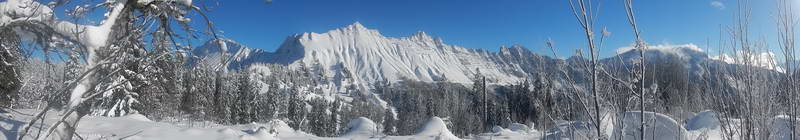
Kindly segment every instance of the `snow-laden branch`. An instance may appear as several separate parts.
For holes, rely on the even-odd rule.
[[[146,5],[150,3],[157,2],[161,2],[176,3],[181,4],[185,6],[190,6],[192,2],[192,0],[138,0],[137,3],[141,5]]]
[[[99,25],[88,25],[78,24],[67,21],[59,20],[55,17],[52,9],[48,6],[32,0],[9,0],[5,2],[0,2],[0,26],[8,25],[19,22],[36,22],[43,23],[42,25],[48,26],[56,34],[67,39],[77,42],[84,46],[87,52],[86,61],[87,68],[96,65],[94,51],[101,47],[107,46],[112,35],[112,28],[117,22],[126,6],[124,0],[111,0],[107,1],[109,10],[105,15],[105,19],[101,21]],[[77,93],[85,93],[89,81],[85,80],[81,80],[79,85],[74,88],[71,95],[70,106],[79,104],[80,101],[71,99],[80,99],[82,95]],[[191,0],[140,0],[135,4],[146,5],[155,2],[164,2],[181,4],[185,6],[191,6]],[[19,31],[18,34],[24,34]]]
[[[101,21],[99,25],[88,25],[78,24],[67,21],[59,20],[55,17],[52,9],[48,6],[32,0],[9,0],[5,2],[0,2],[0,26],[7,25],[16,22],[28,22],[32,21],[44,23],[51,28],[57,34],[66,38],[77,42],[86,47],[89,56],[87,58],[93,57],[93,50],[108,45],[108,40],[112,33],[112,28],[116,23],[118,18],[126,7],[124,0],[110,0],[105,3],[112,3],[107,7],[110,9],[105,15],[105,19]],[[136,4],[145,5],[155,2],[162,2],[175,3],[190,7],[192,0],[138,0]],[[92,60],[88,58],[88,65],[93,65]]]
[[[102,21],[99,25],[87,25],[77,24],[67,21],[58,20],[54,15],[53,10],[49,7],[38,2],[30,0],[9,0],[5,2],[0,2],[0,25],[8,25],[17,22],[40,22],[49,27],[58,35],[77,42],[86,47],[88,54],[87,58],[93,57],[93,52],[98,48],[107,45],[108,39],[111,34],[111,29],[116,22],[123,9],[125,8],[124,3],[120,2],[116,2],[108,7],[112,9],[106,13],[106,19]],[[93,65],[92,59],[87,59],[87,65]]]
[[[74,127],[71,131],[69,128],[80,120],[82,115],[70,114],[75,110],[85,101],[95,96],[86,97],[86,93],[92,93],[91,91],[98,83],[95,79],[90,77],[95,77],[95,72],[94,68],[98,67],[95,51],[110,44],[110,40],[116,32],[112,30],[117,24],[126,24],[121,22],[125,22],[123,15],[133,14],[124,12],[134,12],[137,8],[148,8],[143,6],[158,2],[181,4],[191,8],[191,0],[140,0],[136,1],[126,0],[108,0],[98,5],[104,6],[108,8],[104,19],[96,25],[79,24],[57,19],[51,7],[32,0],[8,0],[4,2],[0,2],[0,28],[8,29],[12,29],[24,40],[31,40],[45,38],[51,38],[52,35],[78,43],[86,50],[86,68],[93,68],[84,72],[83,76],[77,80],[76,85],[70,90],[69,100],[67,106],[70,113],[66,113],[62,119],[59,123],[54,123],[48,135],[58,128],[65,133],[61,137],[67,139],[71,138],[74,133]],[[24,137],[34,121],[31,121],[17,139]],[[60,122],[64,122],[68,124],[67,126],[60,125]],[[34,27],[33,29],[25,27]]]

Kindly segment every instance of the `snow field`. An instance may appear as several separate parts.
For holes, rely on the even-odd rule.
[[[594,137],[594,128],[590,123],[579,121],[559,121],[556,127],[543,132],[529,128],[529,126],[521,124],[512,124],[507,128],[497,126],[492,128],[490,132],[462,138],[456,137],[447,127],[447,120],[437,117],[433,117],[420,127],[417,134],[405,136],[388,136],[380,132],[377,123],[363,117],[351,120],[348,124],[348,130],[342,135],[338,137],[320,137],[293,129],[284,122],[279,120],[263,123],[255,123],[229,126],[210,123],[196,123],[184,121],[168,122],[154,122],[139,114],[132,114],[121,117],[106,117],[90,116],[80,121],[77,132],[83,139],[121,139],[144,140],[172,140],[181,139],[204,140],[345,140],[370,140],[374,139],[409,140],[449,140],[472,139],[480,140],[491,139],[525,140],[534,139],[590,139]],[[644,112],[646,126],[645,139],[666,140],[692,140],[696,139],[715,140],[724,139],[717,114],[711,111],[703,111],[687,120],[682,124],[664,114],[649,112]],[[609,115],[605,120],[618,119],[625,125],[607,123],[603,123],[602,130],[612,139],[634,140],[640,138],[640,112],[626,112],[623,119]],[[38,110],[15,110],[7,113],[0,113],[0,139],[15,139],[18,133]],[[790,117],[783,115],[773,117],[770,140],[788,140],[790,132]],[[53,111],[48,111],[44,126],[38,123],[24,139],[34,139],[38,130],[46,130],[48,126],[59,119],[59,112]]]

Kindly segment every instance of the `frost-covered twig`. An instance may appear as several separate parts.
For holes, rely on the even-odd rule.
[[[795,29],[797,24],[797,20],[795,16],[794,4],[786,0],[778,0],[777,2],[778,16],[776,20],[778,31],[778,42],[780,49],[784,56],[785,65],[784,66],[785,73],[784,84],[788,87],[784,88],[785,95],[789,95],[788,105],[788,109],[790,120],[790,139],[797,139],[796,128],[798,124],[797,119],[798,114],[797,105],[797,95],[798,90],[797,85],[797,80],[795,77],[797,66],[796,62],[797,54],[795,45]]]
[[[645,53],[647,46],[641,38],[641,33],[638,28],[634,11],[633,6],[632,0],[625,0],[625,7],[627,15],[628,21],[634,33],[635,41],[635,46],[636,50],[638,50],[640,57],[639,67],[638,68],[639,76],[637,81],[639,85],[639,89],[638,94],[639,92],[640,112],[640,133],[641,133],[639,138],[644,139],[645,135],[645,105],[645,82],[646,68]]]
[[[590,57],[591,65],[591,69],[590,73],[591,77],[591,88],[592,98],[594,99],[593,104],[595,110],[593,115],[589,115],[593,117],[593,121],[596,131],[596,135],[599,137],[603,137],[603,133],[601,131],[601,127],[602,121],[600,117],[601,108],[600,103],[600,99],[598,91],[598,72],[599,68],[598,57],[598,48],[599,48],[595,42],[595,26],[596,14],[594,13],[593,0],[569,0],[569,6],[572,11],[573,16],[574,16],[584,31],[588,46]]]

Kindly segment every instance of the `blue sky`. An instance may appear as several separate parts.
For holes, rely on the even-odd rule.
[[[566,0],[274,0],[272,4],[266,4],[262,1],[246,0],[238,0],[224,1],[220,0],[215,4],[208,4],[212,9],[209,13],[218,30],[223,31],[223,35],[251,47],[274,51],[289,35],[307,32],[323,32],[348,25],[358,21],[368,28],[380,30],[383,35],[394,37],[408,36],[418,31],[424,31],[433,36],[441,38],[448,44],[471,48],[477,48],[495,51],[502,45],[523,45],[538,52],[549,54],[549,50],[544,48],[544,41],[551,37],[555,42],[560,56],[572,55],[575,49],[585,48],[585,40],[577,23],[571,14]],[[720,27],[731,26],[733,13],[736,9],[735,0],[636,0],[634,4],[637,11],[637,18],[645,40],[651,44],[682,44],[693,43],[705,49],[708,39],[716,46],[720,33]],[[598,24],[600,28],[605,27],[612,33],[605,44],[601,55],[608,56],[615,54],[616,48],[628,46],[633,40],[632,33],[625,16],[622,0],[603,0],[600,6]],[[753,36],[765,36],[770,42],[774,42],[774,1],[758,1],[749,4],[753,9]]]

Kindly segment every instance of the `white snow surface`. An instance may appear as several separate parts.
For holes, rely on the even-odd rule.
[[[649,112],[645,112],[645,116],[646,130],[645,135],[646,139],[667,140],[676,140],[680,139],[689,140],[694,140],[698,139],[707,140],[721,140],[725,139],[715,113],[708,111],[704,111],[686,121],[686,124],[682,125],[666,115],[658,113]],[[640,112],[635,111],[623,113],[624,118],[612,115],[608,115],[603,120],[601,127],[609,139],[621,139],[628,140],[639,139],[640,118]],[[595,139],[594,126],[590,123],[579,121],[557,121],[556,127],[542,133],[541,139],[574,140]],[[773,132],[784,133],[790,132],[785,124],[781,126],[781,122],[789,122],[782,118],[786,118],[779,116],[774,119]],[[614,123],[610,120],[621,120],[625,124]],[[737,127],[736,120],[732,120],[733,127]],[[734,128],[728,128],[728,131],[738,131]],[[770,139],[779,139],[777,134]],[[735,133],[733,138],[739,137]],[[684,128],[693,128],[688,130]]]
[[[372,121],[364,117],[359,117],[359,118],[351,120],[348,124],[348,129],[346,133],[341,136],[341,137],[346,138],[357,139],[355,138],[365,139],[371,137],[380,135],[378,133],[377,125]]]
[[[791,137],[792,131],[791,127],[793,127],[791,122],[792,120],[790,116],[782,115],[778,115],[780,116],[776,116],[773,120],[772,126],[770,131],[772,134],[769,139],[774,140],[791,140]],[[800,119],[795,118],[795,122],[800,121]],[[798,126],[794,126],[796,131]],[[796,132],[796,133],[800,133],[800,132]]]
[[[458,140],[459,138],[455,136],[452,132],[448,130],[446,125],[445,123],[441,118],[437,117],[433,117],[421,128],[419,132],[416,137],[425,138],[429,138],[439,140]]]
[[[77,133],[83,138],[88,140],[111,139],[150,140],[181,140],[185,139],[196,140],[379,140],[383,139],[394,140],[462,140],[450,132],[447,128],[445,121],[438,117],[434,117],[421,127],[420,132],[414,135],[402,136],[388,136],[377,131],[376,124],[372,121],[363,117],[352,120],[349,124],[351,129],[341,137],[320,137],[291,128],[285,122],[278,120],[262,123],[255,123],[240,125],[221,125],[208,122],[192,122],[187,120],[181,121],[154,122],[139,114],[133,114],[121,117],[86,116],[79,123]],[[25,110],[16,110],[6,113],[0,113],[0,140],[15,139],[18,133],[39,110],[23,109]],[[40,129],[46,130],[48,126],[60,118],[60,112],[48,110],[43,127],[38,127],[40,123],[36,123],[37,127],[32,127],[31,133],[24,139],[33,139]],[[533,135],[509,131],[508,133],[491,135],[490,137],[514,140],[525,140],[537,138]],[[490,136],[476,136],[469,139],[488,139]]]
[[[542,139],[551,140],[560,140],[581,139],[592,139],[596,137],[594,134],[594,130],[590,124],[585,122],[577,121],[557,121],[556,127],[549,130],[542,136]]]
[[[633,112],[628,112],[624,113],[624,119],[622,119],[624,126],[615,125],[611,139],[634,140],[646,139],[651,140],[685,140],[690,139],[687,137],[688,131],[676,121],[668,116],[663,114],[651,112],[644,112],[645,133],[644,138],[641,138],[641,134],[640,130],[642,122],[641,121],[642,116],[641,112],[635,111]]]
[[[510,124],[508,129],[511,131],[518,132],[529,132],[531,131],[530,127],[529,127],[526,125],[518,123],[513,123],[511,124]]]
[[[720,126],[720,122],[716,113],[712,111],[708,110],[701,112],[696,115],[688,120],[686,121],[685,128],[688,130],[712,129],[716,129]]]
[[[221,125],[210,122],[195,122],[187,120],[176,120],[161,122],[152,121],[139,114],[132,114],[122,117],[110,117],[88,116],[81,120],[78,126],[77,133],[82,137],[89,140],[106,139],[165,140],[191,139],[196,140],[384,140],[457,140],[464,139],[487,140],[495,139],[514,140],[552,139],[567,140],[575,140],[592,139],[594,133],[593,126],[589,123],[578,121],[558,121],[555,128],[542,132],[531,129],[526,131],[522,124],[512,125],[508,128],[494,127],[492,132],[458,138],[449,131],[446,121],[441,118],[434,117],[421,126],[417,134],[404,136],[390,136],[380,133],[376,123],[370,120],[362,117],[350,121],[348,132],[339,137],[320,137],[291,128],[284,121],[274,120],[269,122],[238,125]],[[723,139],[721,127],[714,127],[714,114],[709,111],[704,111],[687,121],[685,125],[681,125],[668,116],[659,113],[645,112],[646,128],[646,137],[658,139],[692,139],[719,140]],[[7,112],[0,112],[0,140],[9,139],[16,139],[17,135],[39,110],[24,109]],[[627,112],[624,119],[625,127],[606,122],[602,123],[604,129],[609,129],[606,135],[616,139],[620,136],[624,139],[637,139],[639,124],[639,112]],[[790,117],[780,115],[773,118],[772,123],[770,140],[781,140],[788,139]],[[51,124],[59,119],[61,113],[56,111],[48,111],[44,126],[38,123],[24,139],[33,139],[39,130],[46,130]],[[603,121],[613,120],[615,118],[611,115]],[[697,129],[683,129],[684,127]]]

